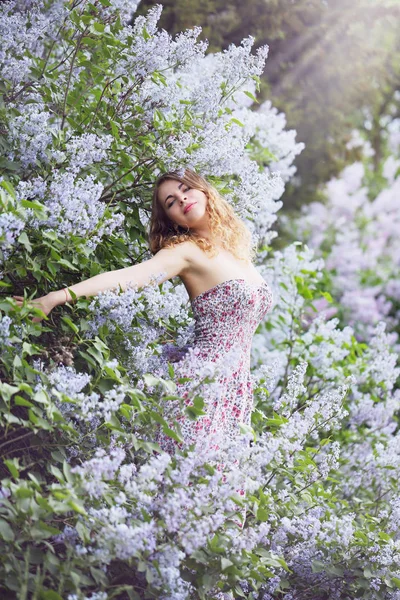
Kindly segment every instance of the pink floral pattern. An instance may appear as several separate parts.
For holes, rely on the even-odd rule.
[[[195,325],[195,335],[194,342],[183,358],[174,364],[176,379],[189,377],[190,381],[178,382],[176,394],[184,398],[187,405],[193,405],[193,397],[200,394],[204,400],[204,414],[193,421],[183,412],[179,401],[168,402],[165,417],[170,427],[174,429],[174,420],[179,423],[185,445],[193,444],[201,438],[216,434],[233,439],[238,435],[240,424],[250,424],[251,414],[253,407],[253,392],[250,371],[250,354],[253,335],[258,325],[272,305],[272,294],[267,282],[256,283],[237,278],[224,281],[194,298],[191,302]],[[183,445],[160,433],[157,441],[164,450],[171,453]],[[201,379],[213,370],[215,379],[212,383],[204,384],[200,389],[195,389]]]

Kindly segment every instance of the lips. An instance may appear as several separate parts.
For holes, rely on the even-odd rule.
[[[196,202],[194,202],[185,207],[184,211],[184,215],[185,214],[189,211],[192,206],[196,204]]]

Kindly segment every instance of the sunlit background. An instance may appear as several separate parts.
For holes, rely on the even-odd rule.
[[[286,114],[288,125],[298,130],[297,140],[305,142],[306,148],[296,160],[297,176],[287,188],[283,200],[286,208],[297,207],[314,199],[318,192],[318,184],[337,174],[345,165],[357,158],[357,149],[348,148],[352,129],[369,127],[377,165],[381,152],[381,115],[387,114],[388,104],[392,103],[394,91],[400,89],[400,0],[209,0],[200,3],[196,0],[164,0],[160,25],[172,34],[197,25],[203,27],[202,38],[208,39],[210,52],[227,48],[230,43],[236,44],[249,35],[255,36],[257,46],[268,44],[270,49],[263,80],[262,95]],[[148,8],[158,2],[151,0],[143,0],[138,10],[144,15]],[[399,105],[390,108],[400,116]]]

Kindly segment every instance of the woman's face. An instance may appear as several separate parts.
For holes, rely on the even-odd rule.
[[[165,213],[172,222],[177,224],[185,228],[189,227],[191,230],[202,229],[207,226],[208,220],[206,209],[208,199],[205,193],[197,189],[188,187],[185,183],[172,179],[168,179],[161,183],[158,189],[158,200],[162,206]]]

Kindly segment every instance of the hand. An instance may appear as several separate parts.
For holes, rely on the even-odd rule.
[[[56,305],[57,307],[57,302],[56,302],[53,294],[51,293],[42,297],[36,298],[30,301],[29,304],[33,305],[41,310],[47,316]],[[13,298],[16,302],[18,306],[23,306],[24,298],[20,296],[13,296]],[[42,317],[34,317],[31,322],[40,322],[42,319]]]

